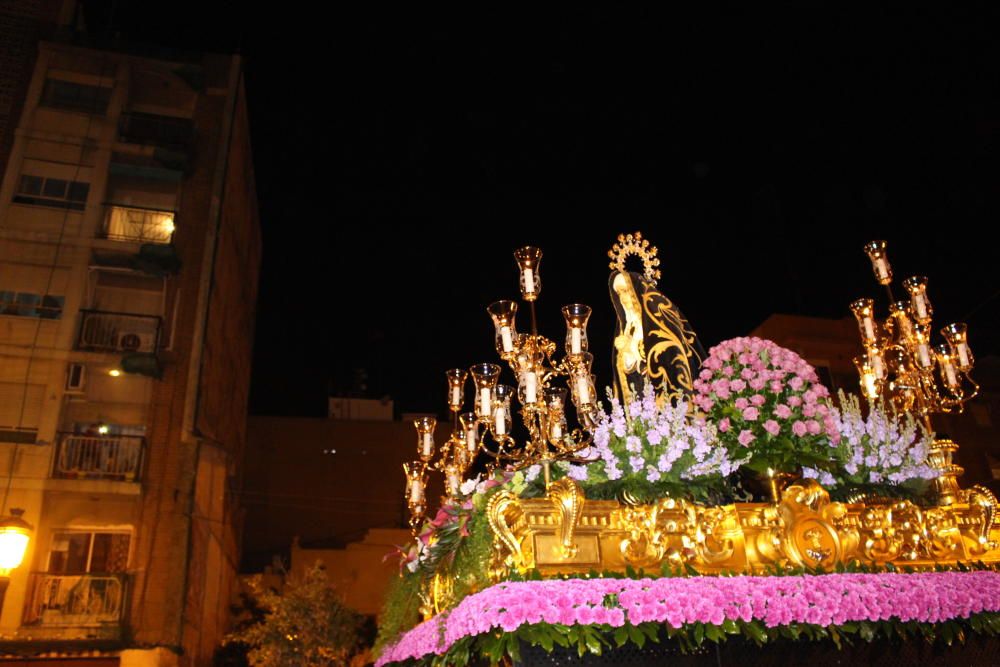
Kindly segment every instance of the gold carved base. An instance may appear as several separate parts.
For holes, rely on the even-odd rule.
[[[785,488],[779,504],[747,503],[710,507],[669,499],[646,505],[624,505],[614,501],[584,501],[581,489],[568,478],[552,486],[547,498],[520,499],[504,491],[495,496],[487,509],[495,540],[491,574],[496,581],[506,578],[510,572],[536,568],[544,575],[585,573],[591,571],[624,571],[627,566],[658,571],[664,563],[681,567],[688,565],[705,574],[726,572],[759,573],[775,566],[834,568],[837,564],[858,561],[873,565],[891,564],[921,569],[966,562],[1000,563],[1000,527],[995,526],[996,500],[974,490],[964,491],[951,505],[922,508],[902,499],[888,504],[849,504],[830,501],[829,494],[813,480]]]

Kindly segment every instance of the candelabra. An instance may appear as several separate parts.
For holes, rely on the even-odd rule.
[[[440,449],[438,462],[432,463],[435,454],[434,431],[436,420],[426,417],[416,420],[419,460],[404,466],[407,477],[407,495],[412,527],[417,528],[425,513],[426,474],[430,467],[445,474],[446,499],[456,495],[470,467],[481,452],[488,457],[488,470],[500,467],[520,469],[537,464],[542,467],[545,483],[549,485],[551,463],[557,460],[586,461],[581,455],[590,445],[598,411],[595,377],[591,372],[593,357],[588,348],[587,324],[592,310],[584,304],[569,304],[562,308],[566,329],[563,357],[556,360],[558,344],[538,333],[535,306],[541,290],[540,263],[543,251],[533,247],[523,247],[514,252],[519,274],[520,294],[529,307],[530,328],[528,332],[518,332],[516,322],[519,304],[511,300],[500,300],[488,306],[487,311],[495,327],[495,346],[501,360],[509,365],[516,380],[516,386],[501,383],[502,366],[492,363],[477,363],[468,370],[454,369],[447,371],[448,391],[447,398],[453,425],[452,434]],[[520,405],[519,412],[528,437],[519,443],[512,434],[515,398]],[[571,429],[567,420],[567,397],[573,403],[579,426]],[[474,390],[471,409],[465,412],[466,382],[470,374]],[[564,380],[567,386],[556,386]]]
[[[931,432],[930,415],[937,413],[961,413],[966,402],[977,395],[979,388],[969,375],[975,362],[967,340],[967,325],[958,323],[950,324],[940,330],[945,342],[934,347],[931,339],[933,310],[927,294],[927,277],[912,277],[901,282],[910,299],[897,301],[892,290],[893,271],[887,258],[885,241],[873,241],[865,245],[877,281],[886,288],[889,301],[889,315],[880,322],[875,315],[873,298],[861,298],[852,303],[851,308],[857,320],[865,353],[854,360],[859,373],[862,392],[870,402],[885,398],[898,411],[916,414]],[[940,472],[935,484],[940,504],[952,504],[960,495],[957,478],[964,470],[951,461],[957,445],[948,439],[938,439],[933,445],[927,460]]]

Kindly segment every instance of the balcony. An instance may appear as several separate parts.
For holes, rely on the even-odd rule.
[[[144,438],[135,436],[95,436],[64,433],[60,435],[57,454],[53,470],[53,477],[61,479],[95,479],[116,481],[135,482],[140,479],[144,445]]]
[[[31,578],[24,618],[24,625],[45,628],[89,628],[88,636],[105,637],[118,635],[124,615],[128,580],[125,574],[65,574],[33,573]]]
[[[193,123],[191,119],[136,112],[127,112],[122,114],[119,124],[119,138],[122,142],[137,144],[147,144],[185,153],[189,151],[193,144],[194,132]]]
[[[106,209],[101,236],[110,240],[144,243],[170,244],[175,228],[174,223],[176,214],[174,211],[113,204],[104,204]]]
[[[161,317],[153,316],[85,309],[81,311],[81,322],[76,349],[81,350],[153,355],[158,351],[161,325]]]

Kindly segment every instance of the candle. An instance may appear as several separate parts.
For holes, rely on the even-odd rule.
[[[927,317],[927,310],[925,296],[919,292],[913,295],[913,304],[918,318],[923,319]]]
[[[454,406],[462,406],[462,391],[460,387],[454,386],[451,390],[451,404]]]
[[[524,288],[525,293],[535,293],[535,284],[534,280],[533,271],[531,268],[526,268],[523,270]]]
[[[885,370],[884,361],[881,354],[878,352],[872,352],[869,356],[871,365],[874,371],[876,378],[880,379],[884,379],[885,375]]]
[[[503,352],[511,352],[513,349],[513,345],[511,331],[510,327],[506,326],[501,326],[500,331]]]
[[[919,343],[917,346],[917,354],[920,365],[926,368],[932,365],[929,347],[926,343]]]
[[[504,407],[501,406],[496,409],[495,416],[495,431],[496,435],[506,435],[506,412]]]
[[[427,457],[432,456],[434,447],[433,436],[432,432],[426,432],[422,434],[422,456]]]
[[[959,384],[959,380],[953,364],[948,360],[943,360],[942,363],[944,372],[945,372],[947,384],[951,387],[957,387]]]
[[[961,342],[955,345],[955,349],[959,359],[959,367],[966,367],[970,365],[967,343]]]
[[[524,376],[525,392],[525,403],[529,404],[533,404],[537,402],[537,374],[533,371],[527,371]]]
[[[862,319],[866,340],[873,341],[875,337],[874,325],[871,317],[867,316]]]
[[[582,350],[582,330],[578,327],[573,327],[570,329],[571,337],[571,354],[579,354]]]
[[[413,504],[419,504],[423,499],[423,484],[421,480],[417,479],[413,479],[410,485],[410,502]]]
[[[488,416],[491,412],[492,403],[491,396],[491,391],[489,387],[485,387],[480,390],[480,410],[483,416]]]
[[[453,467],[449,467],[446,472],[449,491],[449,495],[453,495],[457,494],[460,488],[460,477],[457,469]]]
[[[477,431],[475,427],[468,428],[465,433],[466,447],[470,453],[475,453],[478,447],[477,440]]]
[[[875,271],[879,280],[887,280],[889,277],[889,271],[887,263],[884,258],[879,257],[874,260]]]
[[[589,388],[589,379],[584,375],[577,376],[577,393],[579,402],[584,405],[589,404],[591,400]]]
[[[867,372],[863,375],[864,386],[867,397],[873,399],[877,398],[878,394],[876,379],[873,373]]]
[[[557,421],[553,422],[550,428],[550,438],[554,440],[560,440],[562,437],[562,428],[560,423]]]

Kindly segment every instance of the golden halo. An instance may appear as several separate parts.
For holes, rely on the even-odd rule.
[[[630,256],[638,256],[644,265],[644,277],[650,281],[658,281],[662,275],[658,267],[661,261],[657,258],[658,248],[650,245],[649,241],[643,238],[641,232],[627,234],[618,234],[618,240],[607,254],[611,260],[609,267],[620,272],[626,272],[625,261]]]

